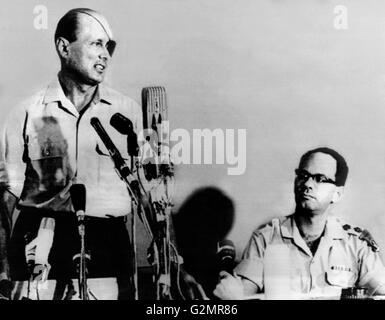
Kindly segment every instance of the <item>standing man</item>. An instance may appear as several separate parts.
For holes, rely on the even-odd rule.
[[[140,106],[133,100],[107,87],[102,84],[113,55],[116,43],[106,18],[95,10],[79,8],[68,11],[59,21],[55,33],[55,44],[61,65],[60,72],[48,87],[33,96],[17,108],[12,109],[5,128],[3,139],[4,148],[2,156],[5,166],[5,174],[1,174],[12,193],[19,198],[18,205],[20,213],[13,230],[9,246],[10,277],[15,280],[28,279],[29,275],[26,260],[26,246],[36,239],[42,218],[53,218],[55,222],[53,243],[49,255],[48,262],[51,266],[50,277],[57,279],[67,279],[76,275],[72,258],[79,250],[79,238],[69,190],[73,183],[83,183],[86,187],[86,247],[91,258],[89,264],[89,277],[116,277],[119,288],[119,298],[126,299],[134,297],[130,281],[133,270],[130,238],[125,224],[127,215],[131,210],[131,201],[125,185],[117,175],[106,148],[90,124],[90,118],[97,117],[124,157],[128,159],[126,138],[109,125],[110,119],[117,112],[130,119],[137,134],[142,131],[142,114]]]
[[[385,269],[380,257],[378,247],[367,231],[345,224],[339,219],[331,215],[331,207],[341,199],[348,172],[348,167],[344,158],[334,150],[327,148],[319,148],[309,151],[301,157],[294,184],[296,207],[294,214],[279,219],[275,219],[268,225],[254,232],[247,246],[240,263],[235,269],[235,276],[223,273],[223,277],[213,293],[222,299],[242,299],[253,294],[264,291],[267,298],[337,297],[341,294],[342,288],[359,287],[367,288],[369,294],[385,294]]]

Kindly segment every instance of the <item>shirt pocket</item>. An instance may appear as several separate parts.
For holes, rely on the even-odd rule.
[[[326,282],[333,286],[337,286],[343,288],[353,287],[355,283],[357,278],[357,274],[356,273],[352,267],[344,266],[330,266],[326,273]]]
[[[41,138],[42,137],[30,137],[30,141],[28,142],[26,151],[28,155],[26,177],[29,182],[35,181],[34,184],[39,186],[38,189],[47,191],[53,187],[61,187],[67,184],[68,178],[74,174],[69,162],[67,142],[63,139],[57,139],[57,136],[53,135],[53,136]]]

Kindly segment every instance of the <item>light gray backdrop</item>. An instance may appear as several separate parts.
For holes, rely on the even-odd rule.
[[[190,193],[200,186],[218,186],[232,198],[236,206],[236,222],[229,236],[241,252],[254,228],[274,216],[290,214],[294,207],[292,191],[295,167],[301,154],[308,149],[322,145],[334,147],[346,157],[351,170],[344,200],[335,208],[337,214],[360,226],[368,228],[381,246],[385,247],[385,125],[385,5],[384,1],[270,0],[129,0],[66,1],[2,0],[0,12],[0,111],[3,118],[16,102],[48,83],[56,74],[59,65],[53,42],[53,34],[58,19],[68,10],[75,7],[90,7],[101,11],[107,16],[119,42],[107,80],[112,86],[140,102],[141,88],[152,85],[162,85],[167,89],[171,129],[182,128],[190,131],[194,128],[243,128],[247,129],[247,171],[242,176],[228,176],[226,165],[180,165],[177,170],[176,209]],[[40,31],[34,28],[34,7],[41,4],[48,8],[48,28]],[[335,29],[336,5],[343,5],[347,7],[348,29]]]

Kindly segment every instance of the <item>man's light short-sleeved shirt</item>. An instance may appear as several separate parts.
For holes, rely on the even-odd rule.
[[[1,181],[9,186],[10,191],[21,199],[19,204],[25,207],[39,208],[57,211],[71,211],[72,207],[70,202],[69,189],[72,183],[85,183],[87,193],[86,206],[86,214],[93,216],[103,216],[107,215],[120,216],[129,213],[131,208],[131,201],[125,184],[115,171],[113,163],[105,146],[90,123],[91,117],[97,117],[108,134],[125,159],[128,159],[127,150],[127,138],[112,127],[109,122],[112,116],[118,112],[130,119],[137,134],[142,131],[142,112],[140,106],[133,100],[103,85],[98,85],[97,90],[91,102],[81,116],[71,101],[67,99],[57,78],[47,88],[39,92],[17,107],[10,110],[10,114],[7,119],[2,142],[2,162],[0,176]]]
[[[294,219],[294,214],[280,219],[274,219],[270,224],[254,232],[244,252],[242,260],[235,270],[237,274],[255,283],[261,291],[265,288],[265,276],[270,270],[264,270],[264,265],[277,266],[282,269],[284,264],[287,270],[289,291],[294,294],[314,296],[340,296],[342,288],[355,287],[366,287],[372,293],[381,286],[385,285],[385,269],[377,248],[367,241],[359,238],[362,230],[345,225],[337,218],[332,216],[328,217],[324,234],[321,239],[317,250],[314,256],[300,234]],[[276,257],[275,263],[266,263],[265,258],[267,250],[271,250],[275,245],[284,248],[288,259],[282,261],[282,251],[280,257]]]

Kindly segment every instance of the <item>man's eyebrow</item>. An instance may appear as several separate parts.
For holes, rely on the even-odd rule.
[[[90,42],[96,42],[101,43],[105,42],[108,43],[108,41],[104,41],[103,39],[99,38],[97,39],[90,39]]]
[[[312,174],[306,170],[304,169],[300,169],[298,170],[311,175],[316,175],[325,176],[326,178],[330,178],[328,176],[322,173],[316,173]]]

